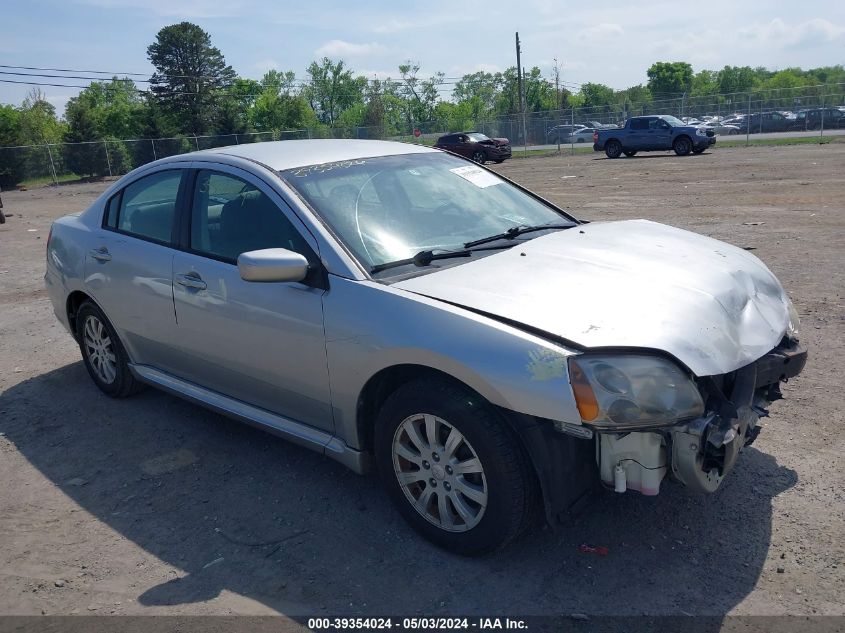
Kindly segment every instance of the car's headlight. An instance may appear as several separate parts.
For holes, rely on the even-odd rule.
[[[636,355],[602,355],[585,354],[568,358],[571,387],[583,422],[596,428],[621,430],[668,425],[704,414],[704,404],[698,389],[690,377],[673,362],[656,356]]]
[[[789,317],[786,334],[792,338],[797,336],[800,325],[800,321],[798,313],[791,300],[788,300],[788,317]]]
[[[707,132],[707,129],[702,127],[698,127],[696,131],[696,134],[700,136],[706,136]]]

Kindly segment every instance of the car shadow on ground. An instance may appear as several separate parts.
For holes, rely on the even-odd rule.
[[[771,539],[772,498],[795,484],[797,474],[753,447],[744,452],[736,470],[716,495],[698,496],[667,483],[658,497],[606,494],[598,497],[578,518],[557,529],[540,528],[501,551],[476,560],[457,557],[433,547],[413,533],[392,508],[374,476],[361,477],[319,455],[152,389],[126,400],[109,400],[94,387],[80,362],[32,378],[7,390],[0,400],[0,430],[33,466],[83,509],[178,572],[179,578],[139,582],[137,601],[143,605],[188,605],[212,599],[225,589],[246,596],[287,615],[424,613],[429,614],[725,614],[753,590],[763,567]],[[582,544],[608,547],[607,556],[579,551]]]
[[[689,154],[686,156],[678,156],[673,153],[638,153],[637,155],[629,157],[624,156],[620,156],[615,159],[612,159],[606,156],[598,156],[591,159],[595,161],[618,160],[629,160],[652,159],[678,159],[702,156],[712,155],[712,151],[706,150],[699,154]]]

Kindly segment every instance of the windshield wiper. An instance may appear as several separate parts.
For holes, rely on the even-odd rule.
[[[575,224],[558,224],[547,224],[531,226],[514,226],[501,233],[482,238],[464,243],[464,248],[471,248],[483,244],[504,239],[513,239],[520,235],[527,233],[532,232],[550,229],[560,229],[571,228]]]
[[[379,264],[372,267],[370,271],[371,274],[383,271],[388,269],[412,264],[419,267],[428,266],[435,260],[459,257],[469,257],[473,254],[470,250],[447,251],[448,252],[435,253],[431,250],[422,250],[410,258]]]

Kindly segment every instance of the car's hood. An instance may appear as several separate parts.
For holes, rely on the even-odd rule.
[[[644,220],[587,224],[539,237],[497,254],[396,283],[395,287],[445,301],[537,329],[586,348],[607,347],[633,347],[662,350],[674,356],[698,376],[727,373],[752,362],[778,345],[788,325],[788,298],[777,279],[760,260],[743,249],[687,231]]]

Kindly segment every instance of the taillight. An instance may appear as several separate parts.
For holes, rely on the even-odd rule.
[[[596,143],[598,142],[599,135],[597,131],[594,131],[593,138],[593,142]]]

